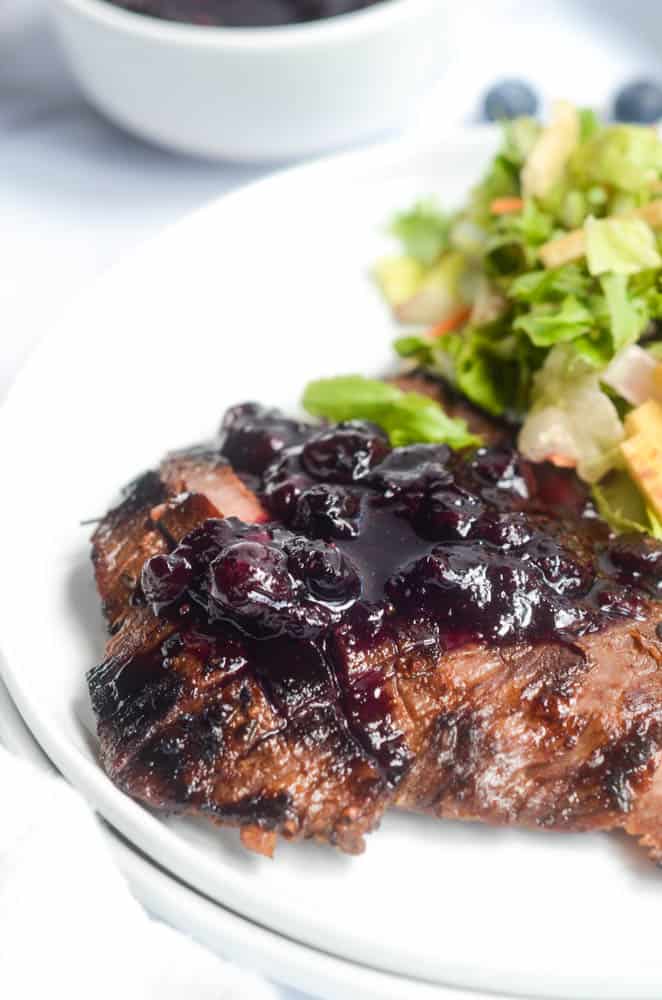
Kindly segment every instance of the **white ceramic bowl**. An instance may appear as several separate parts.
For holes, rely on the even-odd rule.
[[[369,138],[404,123],[415,102],[440,75],[449,49],[450,7],[446,0],[386,0],[362,11],[302,25],[250,29],[203,27],[163,21],[129,12],[100,0],[51,0],[60,36],[82,88],[93,103],[118,124],[154,142],[182,151],[208,157],[247,161],[272,161],[304,157]]]

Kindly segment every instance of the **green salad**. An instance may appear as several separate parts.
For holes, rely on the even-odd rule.
[[[662,141],[651,127],[601,124],[593,113],[559,102],[547,126],[527,117],[506,123],[501,148],[461,210],[446,214],[433,199],[421,201],[394,219],[391,229],[401,252],[376,264],[376,278],[398,322],[407,327],[395,343],[396,352],[413,367],[441,376],[481,411],[519,424],[519,448],[530,459],[573,468],[592,488],[599,510],[615,529],[662,534]],[[450,428],[459,442],[467,428]]]

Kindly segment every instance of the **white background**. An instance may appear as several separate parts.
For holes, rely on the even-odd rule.
[[[266,169],[196,162],[147,146],[117,130],[84,103],[49,30],[41,0],[0,0],[0,400],[26,355],[69,300],[132,247],[208,200],[264,174]],[[516,75],[532,81],[546,99],[561,96],[607,108],[619,84],[641,75],[662,75],[662,7],[657,0],[518,0],[452,0],[459,25],[457,50],[450,65],[440,65],[440,88],[420,109],[412,109],[412,127],[433,135],[437,123],[472,120],[482,91],[495,79]],[[16,12],[25,20],[21,27],[11,27]]]

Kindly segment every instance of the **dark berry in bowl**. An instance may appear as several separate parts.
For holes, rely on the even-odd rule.
[[[662,86],[659,82],[648,79],[642,79],[628,84],[621,89],[615,98],[613,116],[618,121],[630,123],[649,124],[656,124],[662,117]]]
[[[374,466],[379,464],[390,450],[387,438],[380,429],[371,424],[355,421],[350,421],[321,431],[312,437],[304,444],[301,455],[302,466],[311,476],[319,480],[340,483],[351,483],[365,478]]]
[[[534,116],[538,111],[538,98],[532,87],[526,82],[516,79],[502,80],[490,88],[485,95],[483,101],[483,117],[489,121],[496,122],[525,115]]]
[[[371,6],[380,0],[110,0],[115,4],[135,12],[174,21],[206,26],[217,26],[235,28],[275,27],[342,15]]]

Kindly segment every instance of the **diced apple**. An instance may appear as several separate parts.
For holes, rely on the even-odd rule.
[[[415,258],[408,256],[401,256],[381,259],[376,265],[374,271],[375,277],[384,297],[391,307],[395,308],[408,301],[415,295],[425,278],[425,269]]]
[[[625,419],[625,428],[627,436],[643,435],[650,436],[654,439],[662,439],[662,406],[654,400],[650,400],[630,412]]]
[[[650,400],[626,416],[625,424],[626,432],[629,436],[620,447],[631,475],[650,506],[657,515],[662,517],[662,405],[654,401]]]
[[[461,280],[466,271],[466,260],[463,254],[456,252],[446,254],[434,267],[427,272],[423,281],[414,295],[407,301],[402,303],[395,308],[396,319],[405,324],[433,326],[440,322],[456,307],[465,304],[460,289]]]

